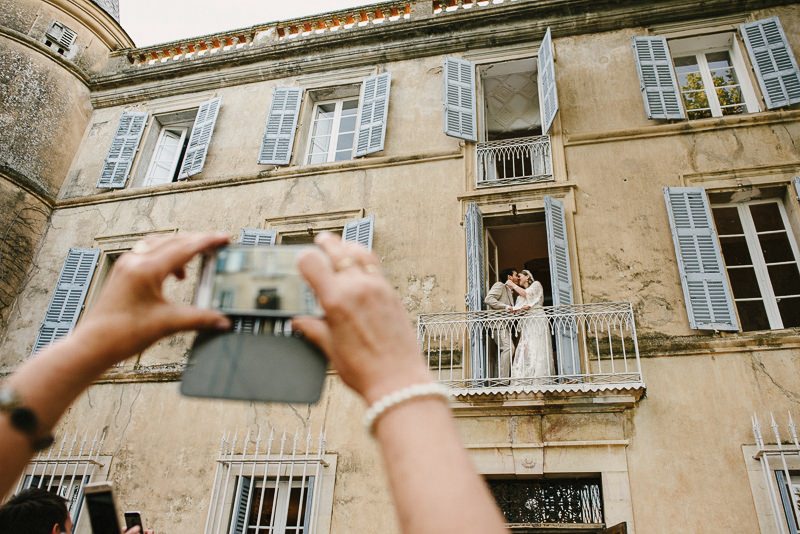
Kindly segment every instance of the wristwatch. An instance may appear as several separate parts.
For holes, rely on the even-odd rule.
[[[7,385],[0,387],[0,412],[8,414],[11,426],[23,434],[27,437],[34,452],[38,452],[47,448],[54,443],[54,438],[52,434],[40,435],[39,428],[39,420],[35,413],[30,408],[23,406],[20,398],[16,391]]]

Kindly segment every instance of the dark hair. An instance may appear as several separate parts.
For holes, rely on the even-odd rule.
[[[513,273],[517,271],[516,269],[512,268],[507,268],[500,271],[500,281],[505,282],[508,278],[509,277],[513,275]]]
[[[4,532],[19,534],[50,534],[54,525],[58,524],[61,529],[65,530],[68,517],[68,512],[65,499],[56,494],[41,488],[31,488],[23,491],[14,496],[0,508],[0,532]]]

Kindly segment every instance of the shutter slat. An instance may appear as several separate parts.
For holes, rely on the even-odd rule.
[[[447,135],[471,141],[477,141],[475,82],[475,67],[473,63],[459,58],[447,57],[444,64],[444,92],[443,96],[444,114],[444,130]]]
[[[673,71],[672,62],[666,39],[662,37],[633,37],[634,54],[647,116],[651,119],[684,119],[685,115],[678,85]]]
[[[476,203],[470,201],[467,205],[464,222],[466,245],[467,291],[465,300],[468,311],[481,311],[485,294],[484,281],[484,242],[482,213]],[[484,329],[480,328],[470,329],[470,354],[471,376],[476,379],[485,378],[488,374],[484,337]]]
[[[302,89],[290,87],[276,87],[273,91],[273,97],[268,114],[263,138],[258,160],[259,164],[285,165],[290,163],[291,155],[302,97]]]
[[[675,246],[677,259],[690,325],[693,329],[708,330],[724,330],[737,331],[738,327],[731,293],[728,283],[706,193],[702,188],[673,187],[664,189],[665,199]]]
[[[39,330],[33,349],[33,354],[70,332],[76,323],[81,312],[87,291],[99,257],[100,249],[86,249],[74,248],[69,250],[61,271],[42,324]]]
[[[247,246],[272,246],[275,244],[276,236],[276,230],[269,230],[253,228],[243,228],[240,233],[239,244]]]
[[[374,216],[372,215],[365,218],[348,221],[343,230],[343,241],[357,242],[369,250],[372,249],[374,226]]]
[[[548,27],[540,47],[537,60],[538,64],[538,84],[542,132],[545,136],[549,132],[558,110],[558,103],[557,90],[555,76],[554,53],[550,28]]]
[[[356,136],[354,155],[361,156],[380,151],[384,149],[385,135],[387,121],[391,79],[390,73],[383,73],[365,79],[362,84],[360,100],[359,121]]]
[[[777,16],[740,25],[740,31],[745,43],[752,64],[768,109],[780,108],[800,102],[800,72],[794,55]]]
[[[113,140],[103,166],[100,179],[95,187],[102,188],[124,188],[133,160],[139,145],[142,134],[147,121],[148,114],[144,112],[124,112],[121,117]]]
[[[235,503],[233,508],[231,520],[230,534],[245,534],[247,526],[247,522],[250,511],[253,485],[250,477],[240,476]]]
[[[201,104],[198,110],[184,157],[178,179],[185,179],[202,172],[221,104],[221,98],[217,97]]]

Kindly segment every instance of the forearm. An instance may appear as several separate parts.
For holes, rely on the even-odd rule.
[[[392,408],[381,417],[376,426],[376,437],[380,444],[402,532],[418,534],[436,533],[485,534],[505,532],[503,519],[484,482],[478,475],[460,441],[448,407],[441,399],[415,399]]]

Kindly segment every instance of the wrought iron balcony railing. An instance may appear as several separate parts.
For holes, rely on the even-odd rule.
[[[418,321],[418,338],[429,366],[439,381],[449,386],[455,395],[483,393],[516,392],[579,392],[644,388],[633,311],[630,303],[598,303],[540,308],[517,314],[498,311],[457,312],[419,315]],[[529,352],[528,366],[518,359],[524,351],[523,344]],[[530,365],[530,358],[538,358],[539,365]]]
[[[477,186],[490,186],[519,182],[552,181],[552,172],[550,138],[546,136],[525,137],[496,141],[481,142],[477,144]]]

